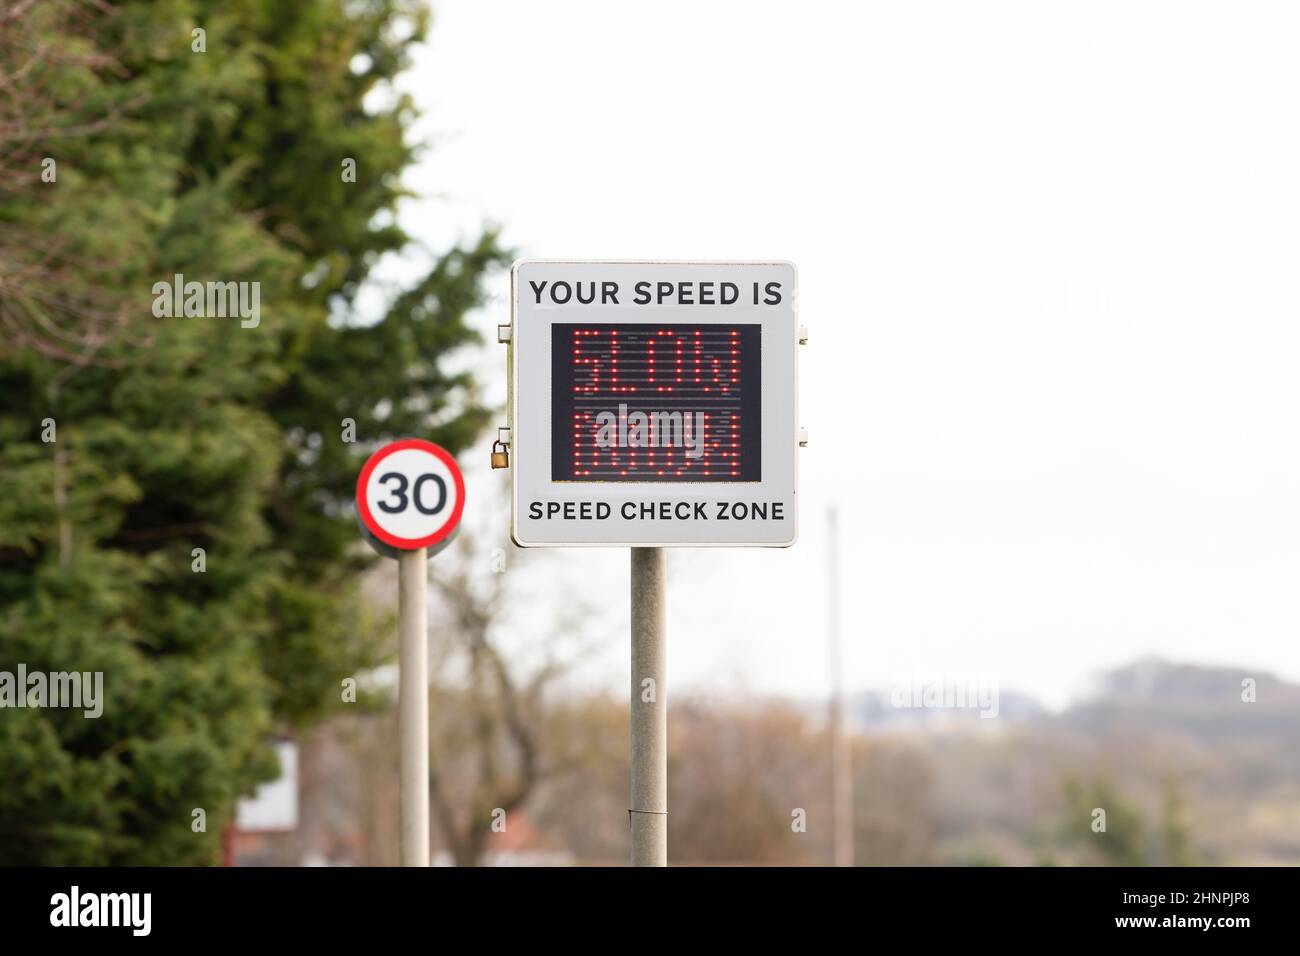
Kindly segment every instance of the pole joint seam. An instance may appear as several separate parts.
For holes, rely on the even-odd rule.
[[[636,813],[668,816],[668,811],[649,810],[629,808],[628,813]]]

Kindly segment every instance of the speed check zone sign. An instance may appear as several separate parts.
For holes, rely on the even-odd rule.
[[[513,454],[512,535],[519,546],[789,546],[797,536],[797,347],[797,270],[787,262],[614,262],[522,260],[512,270],[510,434]]]
[[[401,550],[414,550],[435,545],[444,540],[457,526],[464,508],[465,488],[461,472],[451,455],[439,446],[421,439],[407,439],[387,444],[371,456],[358,477],[356,495],[357,508],[363,524],[379,541]]]

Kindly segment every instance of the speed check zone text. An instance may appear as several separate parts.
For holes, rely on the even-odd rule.
[[[512,271],[512,348],[513,534],[519,545],[789,545],[796,537],[796,419],[797,279],[789,263],[658,263],[522,261]]]

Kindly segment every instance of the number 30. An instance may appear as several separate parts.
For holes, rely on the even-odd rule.
[[[436,514],[445,506],[447,498],[446,483],[441,476],[431,473],[422,475],[415,482],[413,499],[416,509],[423,514],[428,515]],[[379,482],[387,485],[392,478],[396,481],[396,486],[390,490],[396,501],[395,505],[378,501],[378,508],[392,515],[403,511],[408,507],[408,498],[407,494],[408,480],[404,474],[391,472],[380,477]],[[436,483],[438,491],[437,503],[431,508],[426,508],[423,503],[422,494],[423,485],[430,480]]]

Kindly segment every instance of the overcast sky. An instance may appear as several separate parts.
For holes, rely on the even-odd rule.
[[[496,221],[521,255],[552,258],[792,259],[799,268],[801,318],[813,335],[801,358],[801,418],[812,439],[801,455],[801,540],[789,550],[671,552],[670,685],[677,690],[825,693],[826,507],[841,509],[848,685],[883,688],[914,676],[982,676],[1062,705],[1097,671],[1147,654],[1300,676],[1300,360],[1300,68],[1297,5],[1170,2],[1009,3],[436,2],[432,37],[407,85],[429,114],[419,133],[435,144],[408,182],[429,197],[403,210],[407,229],[437,249]],[[530,554],[533,586],[579,588],[608,615],[603,674],[612,688],[626,685],[627,557],[619,551]],[[508,319],[508,277],[494,280],[497,304],[479,319],[486,329]],[[486,356],[496,398],[504,398],[504,348]],[[716,605],[720,579],[746,584],[741,601]]]

